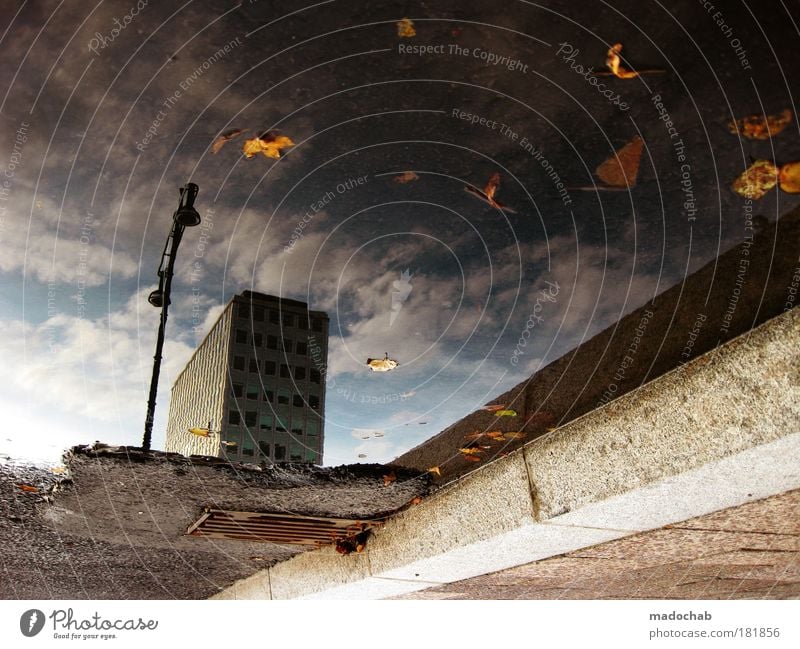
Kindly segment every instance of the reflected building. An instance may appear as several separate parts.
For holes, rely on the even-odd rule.
[[[172,386],[165,448],[169,452],[226,457],[233,461],[256,462],[297,462],[321,464],[324,438],[325,372],[327,357],[329,319],[325,312],[309,310],[306,303],[245,290],[230,301]],[[208,436],[193,434],[191,428],[211,430]]]

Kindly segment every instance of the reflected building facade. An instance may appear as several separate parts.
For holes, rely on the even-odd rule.
[[[172,386],[165,448],[168,452],[217,456],[245,462],[296,462],[321,464],[324,444],[325,370],[327,359],[329,318],[325,312],[309,310],[306,303],[245,290],[231,300]],[[189,432],[191,428],[210,429],[208,437]]]

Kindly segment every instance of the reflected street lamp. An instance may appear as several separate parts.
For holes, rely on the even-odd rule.
[[[170,303],[170,293],[176,255],[185,228],[198,225],[202,219],[193,205],[200,188],[194,183],[189,183],[179,189],[180,195],[179,205],[173,216],[173,223],[162,255],[158,272],[159,287],[148,296],[149,303],[157,308],[161,308],[161,314],[154,357],[153,371],[151,380],[142,446],[143,450],[150,450],[153,423],[167,317],[168,307]]]

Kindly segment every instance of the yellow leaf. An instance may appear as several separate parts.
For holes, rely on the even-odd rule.
[[[204,437],[210,437],[210,430],[206,428],[189,428],[189,432],[194,435]]]
[[[630,70],[629,70],[621,65],[621,57],[619,55],[623,48],[622,43],[616,43],[608,50],[607,54],[606,65],[613,74],[619,78],[624,79],[628,79],[638,77],[640,73]]]
[[[792,117],[792,112],[786,108],[780,114],[767,116],[761,115],[751,115],[738,120],[734,120],[728,123],[728,127],[731,133],[736,134],[740,134],[750,139],[765,140],[782,132],[791,121]]]
[[[409,18],[404,18],[396,23],[398,36],[400,37],[409,38],[414,37],[416,34],[413,23]]]
[[[259,136],[245,141],[242,150],[244,154],[247,158],[251,158],[259,153],[263,153],[267,157],[277,159],[282,155],[281,150],[289,146],[293,146],[294,142],[289,137],[275,134],[274,132],[270,131]]]
[[[466,456],[471,455],[477,455],[482,453],[482,449],[475,447],[469,447],[465,448],[460,448],[459,450],[462,454]]]
[[[778,168],[771,162],[767,160],[757,160],[736,179],[732,186],[733,191],[744,197],[756,200],[761,198],[778,183]]]
[[[788,193],[800,193],[800,162],[793,162],[783,165],[780,170],[779,181],[780,189]]]
[[[507,410],[500,410],[495,413],[495,416],[499,417],[508,416],[512,417],[517,416],[517,412],[513,410],[509,409],[505,409]]]
[[[441,471],[439,467],[435,466],[428,469],[428,472],[436,475],[440,477],[441,477]]]

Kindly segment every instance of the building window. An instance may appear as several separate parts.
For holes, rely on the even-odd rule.
[[[282,341],[283,349],[286,354],[292,353],[293,347],[293,343],[291,339],[287,339],[285,337]]]
[[[309,436],[317,436],[318,432],[318,426],[316,421],[312,419],[309,419],[306,425],[306,434]]]
[[[274,398],[274,393],[272,389],[266,389],[265,387],[264,394],[264,398],[267,402],[272,403]]]
[[[264,322],[264,307],[260,306],[253,306],[253,320],[256,322]]]
[[[234,356],[233,362],[233,366],[235,370],[245,370],[245,358],[242,356]]]
[[[266,343],[266,347],[269,349],[273,349],[273,350],[278,348],[277,337],[273,335],[267,335]]]
[[[286,456],[286,446],[282,444],[275,444],[274,451],[275,452],[274,459],[277,461],[284,461]]]
[[[287,432],[288,427],[287,422],[285,417],[278,415],[276,421],[276,426],[275,428],[276,432]]]
[[[280,377],[283,378],[290,378],[290,373],[288,365],[284,364],[281,364],[280,369]]]
[[[248,383],[247,386],[246,397],[249,399],[258,399],[260,391],[258,383]]]
[[[293,421],[291,430],[292,434],[296,435],[297,436],[302,436],[303,431],[302,430],[302,422],[297,422]]]
[[[305,403],[302,395],[298,394],[294,394],[293,397],[293,406],[296,407],[300,408],[304,407]]]
[[[242,456],[247,456],[252,457],[254,454],[254,447],[253,440],[248,437],[244,440],[242,447]]]
[[[319,370],[313,368],[311,369],[310,370],[310,381],[313,383],[319,384],[321,381],[321,374]]]
[[[268,442],[260,441],[258,443],[259,450],[262,455],[268,458],[270,457],[270,445]]]
[[[313,464],[317,463],[317,454],[315,450],[309,448],[305,449],[306,461]]]
[[[273,361],[268,361],[268,360],[264,362],[264,373],[271,376],[274,376],[276,372],[276,363]]]
[[[235,336],[235,342],[238,344],[247,344],[248,340],[248,334],[246,330],[241,330],[237,329]]]
[[[258,373],[259,371],[258,362],[256,358],[250,358],[249,363],[249,371],[252,373]]]
[[[236,398],[240,398],[243,396],[243,392],[244,386],[240,383],[232,383],[231,389],[232,395]]]
[[[302,462],[302,449],[300,443],[290,443],[290,454],[289,458],[291,462]]]
[[[254,347],[261,347],[263,344],[263,334],[257,332],[253,334],[253,343]]]
[[[270,413],[264,413],[260,415],[260,423],[259,425],[261,430],[272,430],[273,424],[273,415]]]
[[[243,303],[239,303],[238,308],[238,314],[240,318],[249,319],[250,317],[250,311],[249,304]]]
[[[295,317],[293,314],[288,313],[284,313],[282,318],[283,326],[290,327],[294,327]]]
[[[279,324],[279,315],[278,311],[274,310],[270,310],[269,313],[269,322],[273,324]]]
[[[305,380],[306,376],[306,368],[302,366],[296,366],[295,369],[295,380],[301,381]]]
[[[277,397],[277,403],[280,405],[289,405],[289,393],[288,389],[283,388],[279,388],[277,392],[278,392]]]
[[[241,422],[241,418],[239,410],[230,410],[228,418],[228,423],[232,425],[239,425]]]
[[[252,427],[256,426],[258,413],[255,411],[245,411],[245,426]]]
[[[311,321],[313,331],[318,332],[322,332],[322,319],[318,318],[312,318],[312,323]]]
[[[309,395],[309,397],[308,402],[310,407],[315,410],[319,408],[319,397],[316,395]]]
[[[299,355],[303,355],[303,356],[307,355],[307,345],[305,342],[299,341],[297,343],[296,349],[296,353]]]

